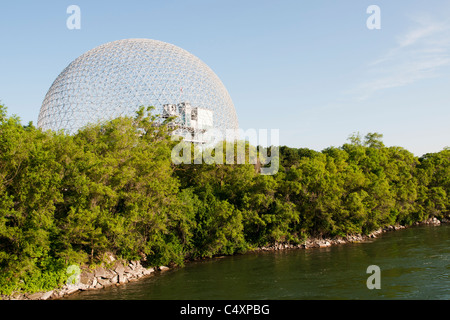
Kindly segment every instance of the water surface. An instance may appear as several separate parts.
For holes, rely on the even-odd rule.
[[[171,300],[236,299],[240,300],[261,299],[405,299],[450,299],[450,224],[440,226],[420,226],[386,233],[369,242],[339,245],[327,248],[302,249],[252,253],[211,259],[189,263],[184,267],[156,274],[144,279],[120,286],[82,292],[68,297],[68,299],[160,299]],[[369,265],[378,265],[381,271],[381,289],[368,290],[366,283],[369,276],[366,272]]]

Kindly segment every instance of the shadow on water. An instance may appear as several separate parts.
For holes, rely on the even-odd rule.
[[[253,299],[258,300],[269,299],[273,300],[308,299],[450,299],[449,269],[450,225],[437,226],[420,226],[383,234],[374,241],[341,245],[325,248],[288,250],[268,252],[256,252],[189,263],[184,268],[178,268],[131,283],[99,290],[87,291],[68,297],[68,299],[132,299],[173,300],[234,299],[238,300]],[[370,274],[366,273],[368,265],[376,265],[380,267],[380,275],[381,289],[368,290],[366,282]]]

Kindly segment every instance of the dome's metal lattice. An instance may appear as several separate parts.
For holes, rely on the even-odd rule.
[[[38,117],[38,127],[44,130],[63,130],[71,134],[89,123],[112,119],[122,115],[133,116],[139,106],[154,106],[156,114],[163,114],[168,105],[173,106],[188,103],[192,106],[213,114],[212,127],[224,133],[226,129],[238,129],[238,121],[233,103],[224,85],[214,72],[200,59],[177,46],[156,40],[144,39],[127,39],[107,43],[91,50],[82,55],[67,66],[53,83],[45,97]]]

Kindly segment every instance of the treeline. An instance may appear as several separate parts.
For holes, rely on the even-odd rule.
[[[105,253],[111,253],[120,259],[141,260],[150,265],[183,264],[184,260],[241,252],[276,242],[299,243],[312,236],[342,236],[359,233],[367,234],[381,227],[396,224],[409,225],[433,216],[442,219],[450,212],[450,148],[418,158],[403,148],[384,146],[380,134],[370,133],[363,137],[354,134],[341,148],[331,147],[319,152],[310,149],[281,147],[279,155],[280,169],[274,176],[259,174],[259,166],[251,164],[173,164],[170,154],[177,141],[172,141],[167,121],[162,125],[155,125],[161,119],[151,114],[151,109],[141,109],[134,118],[119,118],[109,122],[87,127],[74,135],[41,131],[32,125],[22,125],[17,117],[7,117],[5,106],[0,106],[0,293],[5,294],[20,290],[28,292],[55,288],[67,279],[66,268],[70,264],[89,265],[102,262]]]

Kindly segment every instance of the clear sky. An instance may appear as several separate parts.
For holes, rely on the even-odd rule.
[[[428,152],[436,152],[450,145],[450,1],[362,0],[272,1],[258,0],[140,0],[112,1],[16,0],[0,2],[0,101],[8,107],[8,114],[17,114],[25,125],[30,121],[36,123],[41,104],[47,91],[58,74],[73,60],[85,52],[103,43],[126,38],[150,38],[172,43],[196,55],[213,69],[226,86],[234,102],[241,129],[280,129],[280,145],[321,150],[330,146],[341,146],[353,132],[378,132],[384,134],[384,144],[404,147],[419,156]],[[81,30],[69,30],[66,26],[68,5],[78,5],[81,10]],[[380,29],[367,29],[366,20],[371,16],[366,11],[370,4],[381,8]]]

